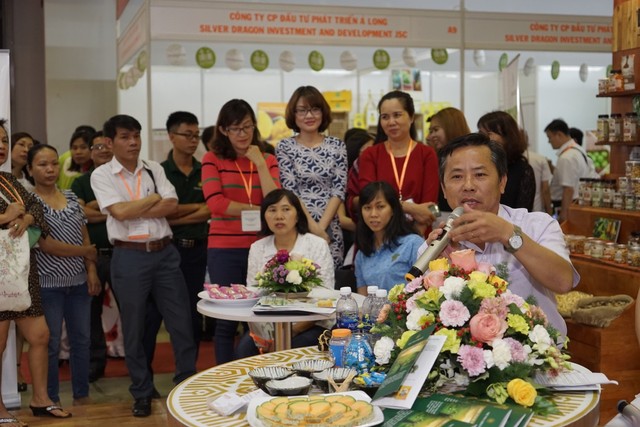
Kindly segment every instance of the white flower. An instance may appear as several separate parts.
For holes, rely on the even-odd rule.
[[[454,376],[454,381],[457,386],[463,386],[465,387],[469,385],[470,381],[469,376],[465,374],[457,373]]]
[[[483,355],[487,370],[489,369],[495,365],[493,357],[493,352],[490,350],[483,350]]]
[[[528,336],[530,340],[534,343],[533,348],[543,355],[552,344],[552,341],[547,330],[544,326],[540,325],[536,325],[533,329]]]
[[[466,285],[466,281],[462,278],[458,277],[448,277],[444,282],[443,287],[442,285],[441,290],[447,300],[453,299],[458,297]]]
[[[421,331],[423,326],[426,322],[429,311],[422,308],[416,308],[411,311],[407,317],[406,324],[408,330]]]
[[[374,354],[376,357],[376,363],[379,365],[384,365],[389,363],[390,359],[391,353],[395,345],[393,340],[389,337],[384,336],[379,339],[376,343],[374,347]]]
[[[501,371],[508,367],[512,359],[510,347],[508,343],[501,339],[497,339],[492,342],[493,351],[492,349],[492,356],[494,365],[498,367]]]
[[[302,278],[298,270],[291,270],[287,275],[285,281],[292,284],[298,285],[302,283]]]

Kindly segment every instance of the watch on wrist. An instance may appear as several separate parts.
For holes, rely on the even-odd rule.
[[[514,224],[514,230],[512,235],[508,238],[507,245],[503,247],[510,253],[514,253],[522,247],[523,243],[522,232],[521,228]]]

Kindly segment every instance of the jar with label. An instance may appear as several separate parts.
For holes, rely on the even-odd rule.
[[[591,200],[590,191],[591,193],[590,184],[590,178],[579,178],[578,197],[578,202],[580,206],[591,206]],[[586,193],[590,193],[587,195]]]
[[[624,209],[627,210],[631,211],[635,210],[636,204],[636,198],[634,194],[629,192],[625,194],[625,204]]]
[[[592,182],[591,195],[591,206],[594,207],[602,207],[602,195],[603,197],[602,190],[602,182],[599,180],[594,179]]]
[[[630,112],[625,114],[623,121],[623,141],[628,142],[635,141],[636,137],[636,129],[638,121],[637,118],[637,114],[634,112]]]
[[[609,92],[616,92],[623,91],[624,87],[624,81],[621,70],[617,69],[611,69],[609,76]]]
[[[616,243],[614,242],[606,242],[604,246],[602,259],[612,261],[614,258],[616,251]]]
[[[590,252],[591,257],[598,259],[599,259],[603,257],[604,247],[604,241],[597,239],[591,243]]]
[[[618,263],[619,264],[626,264],[628,256],[628,246],[625,244],[617,244],[616,247],[616,252],[614,256],[614,262]]]
[[[586,236],[580,235],[575,235],[577,236],[573,236],[573,253],[578,254],[584,254],[585,243],[586,241]]]
[[[624,194],[618,191],[615,191],[613,195],[613,202],[612,207],[613,209],[622,210],[624,209]]]
[[[334,362],[336,367],[344,367],[344,358],[345,352],[350,340],[351,334],[351,330],[344,328],[340,328],[332,330],[331,337],[329,343],[329,348],[330,356]]]
[[[601,206],[605,208],[611,208],[613,204],[614,183],[615,181],[608,180],[604,180],[602,186],[602,201]]]
[[[584,255],[591,256],[591,248],[594,241],[597,240],[596,238],[591,236],[592,237],[587,237],[584,244]]]
[[[625,174],[629,179],[640,178],[640,161],[634,160],[627,160],[629,161],[625,161]]]
[[[634,267],[640,267],[640,244],[633,244],[628,247],[627,263],[628,265]]]
[[[622,141],[622,130],[623,122],[622,115],[617,113],[610,114],[609,123],[609,137],[608,139],[610,143],[616,143]]]
[[[609,114],[604,114],[602,115],[598,115],[597,126],[597,136],[598,142],[609,142]]]
[[[640,178],[632,178],[629,182],[628,192],[631,193],[635,194],[636,196],[640,195]]]
[[[609,85],[609,80],[607,79],[599,79],[598,82],[598,94],[601,95],[608,93]]]
[[[629,181],[628,177],[624,176],[620,176],[622,177],[618,177],[617,182],[618,180],[618,191],[621,193],[627,193],[629,185]]]

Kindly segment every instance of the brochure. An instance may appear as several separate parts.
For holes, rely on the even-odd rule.
[[[314,313],[330,315],[335,313],[335,307],[320,307],[315,300],[309,299],[290,299],[274,296],[265,296],[260,298],[252,309],[253,313],[259,315],[280,314],[301,315]]]
[[[621,220],[601,217],[597,217],[594,224],[593,235],[594,237],[608,241],[617,242],[618,236],[620,230],[621,224]]]
[[[434,394],[430,396],[416,399],[411,410],[402,410],[384,409],[385,421],[382,427],[432,425],[445,425],[458,426],[473,425],[479,427],[507,427],[520,426],[524,414],[519,414],[511,420],[512,409],[508,407],[495,405],[488,402],[456,395]],[[439,419],[447,419],[463,423],[464,424],[429,424]]]
[[[377,406],[389,408],[404,409],[411,408],[446,340],[445,336],[430,336],[435,326],[431,326],[411,337],[404,349],[400,352],[389,371],[386,378],[374,396],[372,403]]]

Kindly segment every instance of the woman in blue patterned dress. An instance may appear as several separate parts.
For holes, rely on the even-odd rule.
[[[276,155],[280,172],[280,180],[283,188],[293,191],[300,199],[309,221],[310,232],[326,239],[329,243],[335,266],[341,267],[343,259],[343,237],[337,214],[338,209],[345,196],[347,177],[347,158],[345,145],[340,139],[322,134],[331,122],[330,107],[320,92],[313,86],[301,86],[294,92],[287,105],[285,115],[287,126],[295,131],[295,136],[284,139],[276,146]]]

